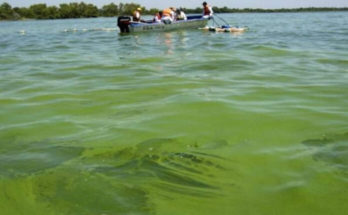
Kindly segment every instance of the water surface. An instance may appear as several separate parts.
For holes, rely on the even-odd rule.
[[[115,18],[4,22],[0,24],[0,214],[53,214],[109,214],[255,214],[259,215],[280,214],[332,214],[343,215],[347,211],[348,171],[348,27],[348,13],[344,12],[321,13],[225,14],[219,16],[235,25],[248,26],[250,30],[242,34],[204,32],[196,30],[125,35],[118,34]]]

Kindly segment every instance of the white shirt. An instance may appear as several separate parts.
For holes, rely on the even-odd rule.
[[[186,14],[182,11],[179,11],[181,12],[177,15],[177,19],[180,20],[187,20],[187,18]]]

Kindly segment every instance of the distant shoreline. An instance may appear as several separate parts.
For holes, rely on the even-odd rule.
[[[251,8],[237,9],[228,9],[227,12],[219,10],[213,12],[217,13],[286,13],[291,12],[289,13],[300,12],[333,12],[348,11],[348,7],[338,8],[314,8],[310,7],[312,8],[293,8],[289,9],[285,8],[277,9],[260,9],[256,8],[256,9]]]
[[[143,9],[142,12],[143,15],[153,15],[160,10],[155,8],[147,9],[139,4],[129,3],[125,4],[121,3],[117,5],[113,3],[105,5],[101,8],[97,8],[97,6],[82,2],[78,3],[61,4],[58,6],[48,6],[45,4],[35,4],[28,7],[13,7],[7,3],[0,4],[0,21],[15,20],[29,20],[52,19],[61,19],[84,18],[111,17],[115,17],[121,15],[131,15],[134,10],[139,7]],[[338,7],[318,7],[296,8],[267,9],[253,8],[246,8],[242,9],[223,7],[213,7],[213,11],[218,14],[221,13],[285,13],[308,12],[335,12],[348,11],[348,7],[336,8]],[[194,9],[182,8],[185,13],[190,14],[199,14],[203,12],[201,6]]]

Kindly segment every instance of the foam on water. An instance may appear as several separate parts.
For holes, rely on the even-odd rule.
[[[117,31],[119,30],[116,28],[94,28],[90,29],[86,28],[80,29],[75,28],[71,29],[64,29],[64,32],[82,32],[97,31],[104,31],[108,32]]]

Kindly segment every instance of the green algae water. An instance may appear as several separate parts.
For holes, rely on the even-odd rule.
[[[122,35],[117,32],[115,18],[5,22],[0,24],[0,215],[117,215],[121,214],[178,215],[244,214],[257,215],[311,215],[345,215],[348,209],[348,13],[344,12],[322,13],[226,14],[219,15],[233,25],[248,26],[250,30],[242,34],[202,32],[198,30]]]

